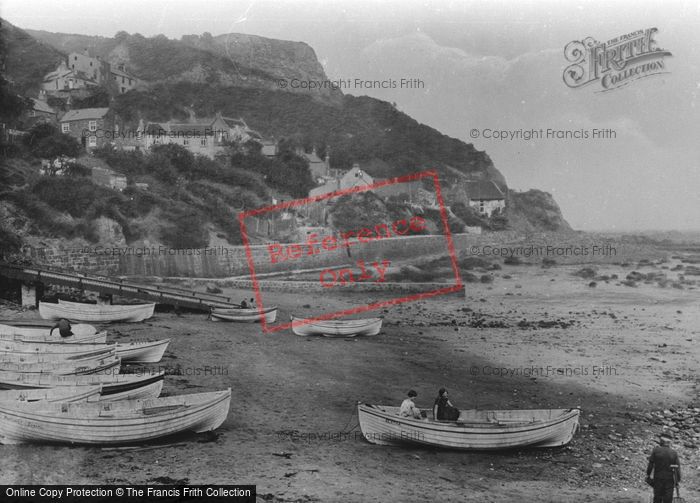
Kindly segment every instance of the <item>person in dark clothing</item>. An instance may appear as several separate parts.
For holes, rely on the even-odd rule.
[[[240,307],[243,309],[245,309],[249,306],[248,305],[245,299],[240,303]]]
[[[60,333],[61,337],[68,337],[73,336],[72,328],[68,319],[62,318],[51,328],[50,333],[50,337],[54,330],[58,328]]]
[[[438,420],[444,420],[455,421],[459,418],[460,410],[453,406],[449,400],[447,390],[444,388],[440,388],[438,396],[435,401],[433,411],[434,415],[433,417]]]
[[[680,484],[681,476],[679,457],[675,450],[670,447],[671,439],[665,436],[661,436],[659,442],[659,446],[654,447],[650,456],[647,469],[647,482],[654,487],[653,503],[672,503],[674,487]]]

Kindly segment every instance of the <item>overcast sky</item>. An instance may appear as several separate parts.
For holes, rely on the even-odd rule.
[[[574,228],[586,230],[700,229],[700,110],[696,101],[700,86],[700,2],[586,1],[348,1],[138,1],[109,2],[0,0],[0,15],[21,28],[109,36],[120,30],[150,36],[162,33],[174,39],[186,34],[246,33],[310,43],[331,79],[420,79],[424,85],[418,89],[344,89],[351,94],[366,94],[397,103],[398,108],[424,123],[487,152],[513,189],[539,188],[551,192]],[[591,37],[601,42],[654,26],[656,44],[673,54],[665,59],[665,73],[636,81],[615,91],[601,93],[599,83],[572,90],[563,83],[562,72],[569,64],[563,56],[566,43]],[[615,138],[503,140],[484,138],[484,130],[548,129],[573,131],[614,130]],[[480,136],[470,137],[474,128]]]

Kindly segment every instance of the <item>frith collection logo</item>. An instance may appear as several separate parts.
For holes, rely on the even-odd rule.
[[[571,64],[564,70],[563,79],[566,85],[572,88],[577,88],[598,81],[603,89],[599,92],[614,90],[627,85],[636,80],[658,74],[667,73],[664,58],[673,55],[668,51],[657,47],[654,38],[658,28],[648,28],[617,37],[602,44],[590,37],[580,41],[576,40],[567,44],[564,50],[565,57]]]

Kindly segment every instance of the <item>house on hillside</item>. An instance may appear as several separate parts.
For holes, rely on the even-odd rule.
[[[491,181],[472,181],[465,184],[466,193],[469,206],[476,209],[482,215],[489,217],[495,212],[505,210],[505,195],[495,182]]]
[[[355,163],[352,168],[340,176],[336,177],[323,177],[324,184],[310,190],[309,197],[313,197],[333,192],[340,190],[344,190],[359,186],[370,185],[374,183],[374,179],[367,173],[360,169],[359,164]]]
[[[372,190],[379,196],[385,199],[392,197],[402,198],[406,203],[427,207],[434,207],[437,205],[435,193],[425,188],[421,179],[412,181],[392,183]],[[387,180],[385,179],[376,179],[375,184]]]
[[[140,82],[140,80],[126,72],[124,65],[110,66],[110,75],[115,84],[118,91],[121,94],[125,93],[136,87]]]
[[[41,88],[48,93],[54,93],[64,91],[69,91],[93,88],[99,86],[99,83],[86,74],[78,70],[70,69],[65,62],[61,62],[57,70],[51,72],[44,77]]]
[[[110,75],[110,64],[98,57],[91,57],[88,50],[86,48],[83,53],[73,52],[68,55],[67,61],[67,65],[72,71],[80,73],[86,76],[98,84],[102,85],[106,83]]]
[[[265,146],[266,140],[257,132],[249,128],[243,119],[236,119],[224,117],[218,112],[214,118],[197,119],[191,118],[189,123],[176,123],[172,122],[162,123],[148,123],[143,128],[143,146],[146,150],[155,144],[177,144],[185,148],[194,154],[199,154],[214,158],[218,153],[223,152],[229,142],[244,143],[249,140],[253,140]]]
[[[145,126],[143,134],[143,144],[145,149],[149,149],[152,145],[167,144],[177,144],[194,154],[204,155],[213,159],[217,153],[224,149],[228,140],[228,126],[218,120],[208,120],[202,123],[149,123]]]
[[[309,170],[314,180],[318,180],[330,176],[329,156],[327,154],[324,161],[318,155],[315,146],[311,153],[307,153],[301,148],[297,149],[297,155],[307,160],[309,164]]]
[[[113,137],[116,133],[113,115],[108,108],[86,108],[67,111],[60,119],[60,124],[61,132],[69,135],[79,140],[88,151],[95,148],[100,147],[111,142]]]
[[[25,127],[26,128],[30,128],[36,124],[42,122],[56,124],[58,115],[56,111],[44,100],[32,98],[32,107],[26,114],[22,121]]]

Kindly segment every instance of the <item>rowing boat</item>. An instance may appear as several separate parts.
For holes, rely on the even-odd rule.
[[[256,322],[261,320],[261,312],[256,308],[237,308],[223,309],[216,308],[211,311],[211,317],[213,321],[226,321],[249,322]],[[263,310],[262,313],[265,319],[266,323],[273,323],[276,319],[278,307],[271,307]]]
[[[107,332],[103,331],[86,336],[76,336],[62,337],[56,332],[52,335],[38,333],[34,335],[26,335],[22,332],[15,333],[11,332],[7,333],[0,333],[0,341],[36,342],[56,342],[64,344],[67,343],[83,343],[106,344]]]
[[[115,346],[104,349],[82,353],[50,353],[46,352],[40,353],[27,353],[5,352],[0,353],[0,369],[6,364],[21,363],[47,364],[60,363],[72,364],[76,365],[81,364],[91,365],[97,359],[101,359],[117,355]]]
[[[54,402],[75,402],[89,400],[99,400],[102,387],[100,384],[93,386],[65,386],[61,388],[30,389],[18,390],[8,390],[0,391],[0,402],[10,402],[14,401],[27,402],[32,402],[40,400]]]
[[[63,318],[73,321],[94,322],[139,322],[149,318],[153,315],[155,303],[132,305],[102,305],[78,303],[61,301],[57,304],[44,302],[39,302],[39,313],[42,318],[46,319],[57,320]]]
[[[54,355],[65,354],[94,354],[114,350],[118,348],[118,344],[71,343],[73,344],[68,344],[57,341],[45,342],[27,342],[19,340],[0,340],[0,355],[5,353],[24,354],[50,354]]]
[[[354,337],[360,335],[370,336],[376,335],[380,332],[382,324],[382,318],[377,318],[350,320],[331,320],[313,321],[291,316],[293,334],[302,336],[321,335],[333,338]]]
[[[77,375],[99,373],[111,370],[120,366],[120,359],[113,353],[107,353],[108,357],[101,356],[73,361],[62,361],[42,362],[20,363],[6,362],[0,363],[0,373],[9,371],[14,373],[37,374],[45,373],[62,375],[77,374]]]
[[[0,335],[22,335],[32,337],[50,337],[54,339],[61,338],[59,331],[56,328],[51,336],[51,328],[55,325],[50,323],[43,323],[39,320],[32,322],[18,322],[4,321],[0,323]],[[73,336],[62,338],[72,340],[85,337],[89,337],[94,335],[98,332],[93,325],[87,324],[75,324],[71,326]]]
[[[188,431],[199,433],[216,429],[225,421],[230,407],[231,389],[226,390],[143,400],[131,400],[112,402],[53,403],[47,402],[22,403],[14,402],[0,403],[0,444],[48,443],[99,445],[120,445],[148,441]]]
[[[87,375],[56,375],[41,373],[34,373],[30,374],[4,371],[0,370],[0,389],[11,389],[20,390],[54,388],[81,386],[102,386],[101,400],[141,399],[158,397],[162,389],[165,371],[134,374],[120,374],[116,372],[99,373]]]
[[[417,419],[399,416],[399,407],[372,405],[360,403],[357,408],[361,430],[366,440],[373,444],[384,445],[413,444],[463,450],[496,450],[526,447],[552,447],[565,445],[570,442],[578,427],[580,409],[467,410],[461,411],[458,421],[440,421],[429,418]],[[425,414],[431,416],[432,412]]]
[[[116,348],[117,353],[123,362],[136,363],[157,363],[162,359],[163,355],[169,344],[170,339],[158,340],[160,341],[143,342],[117,343]]]

